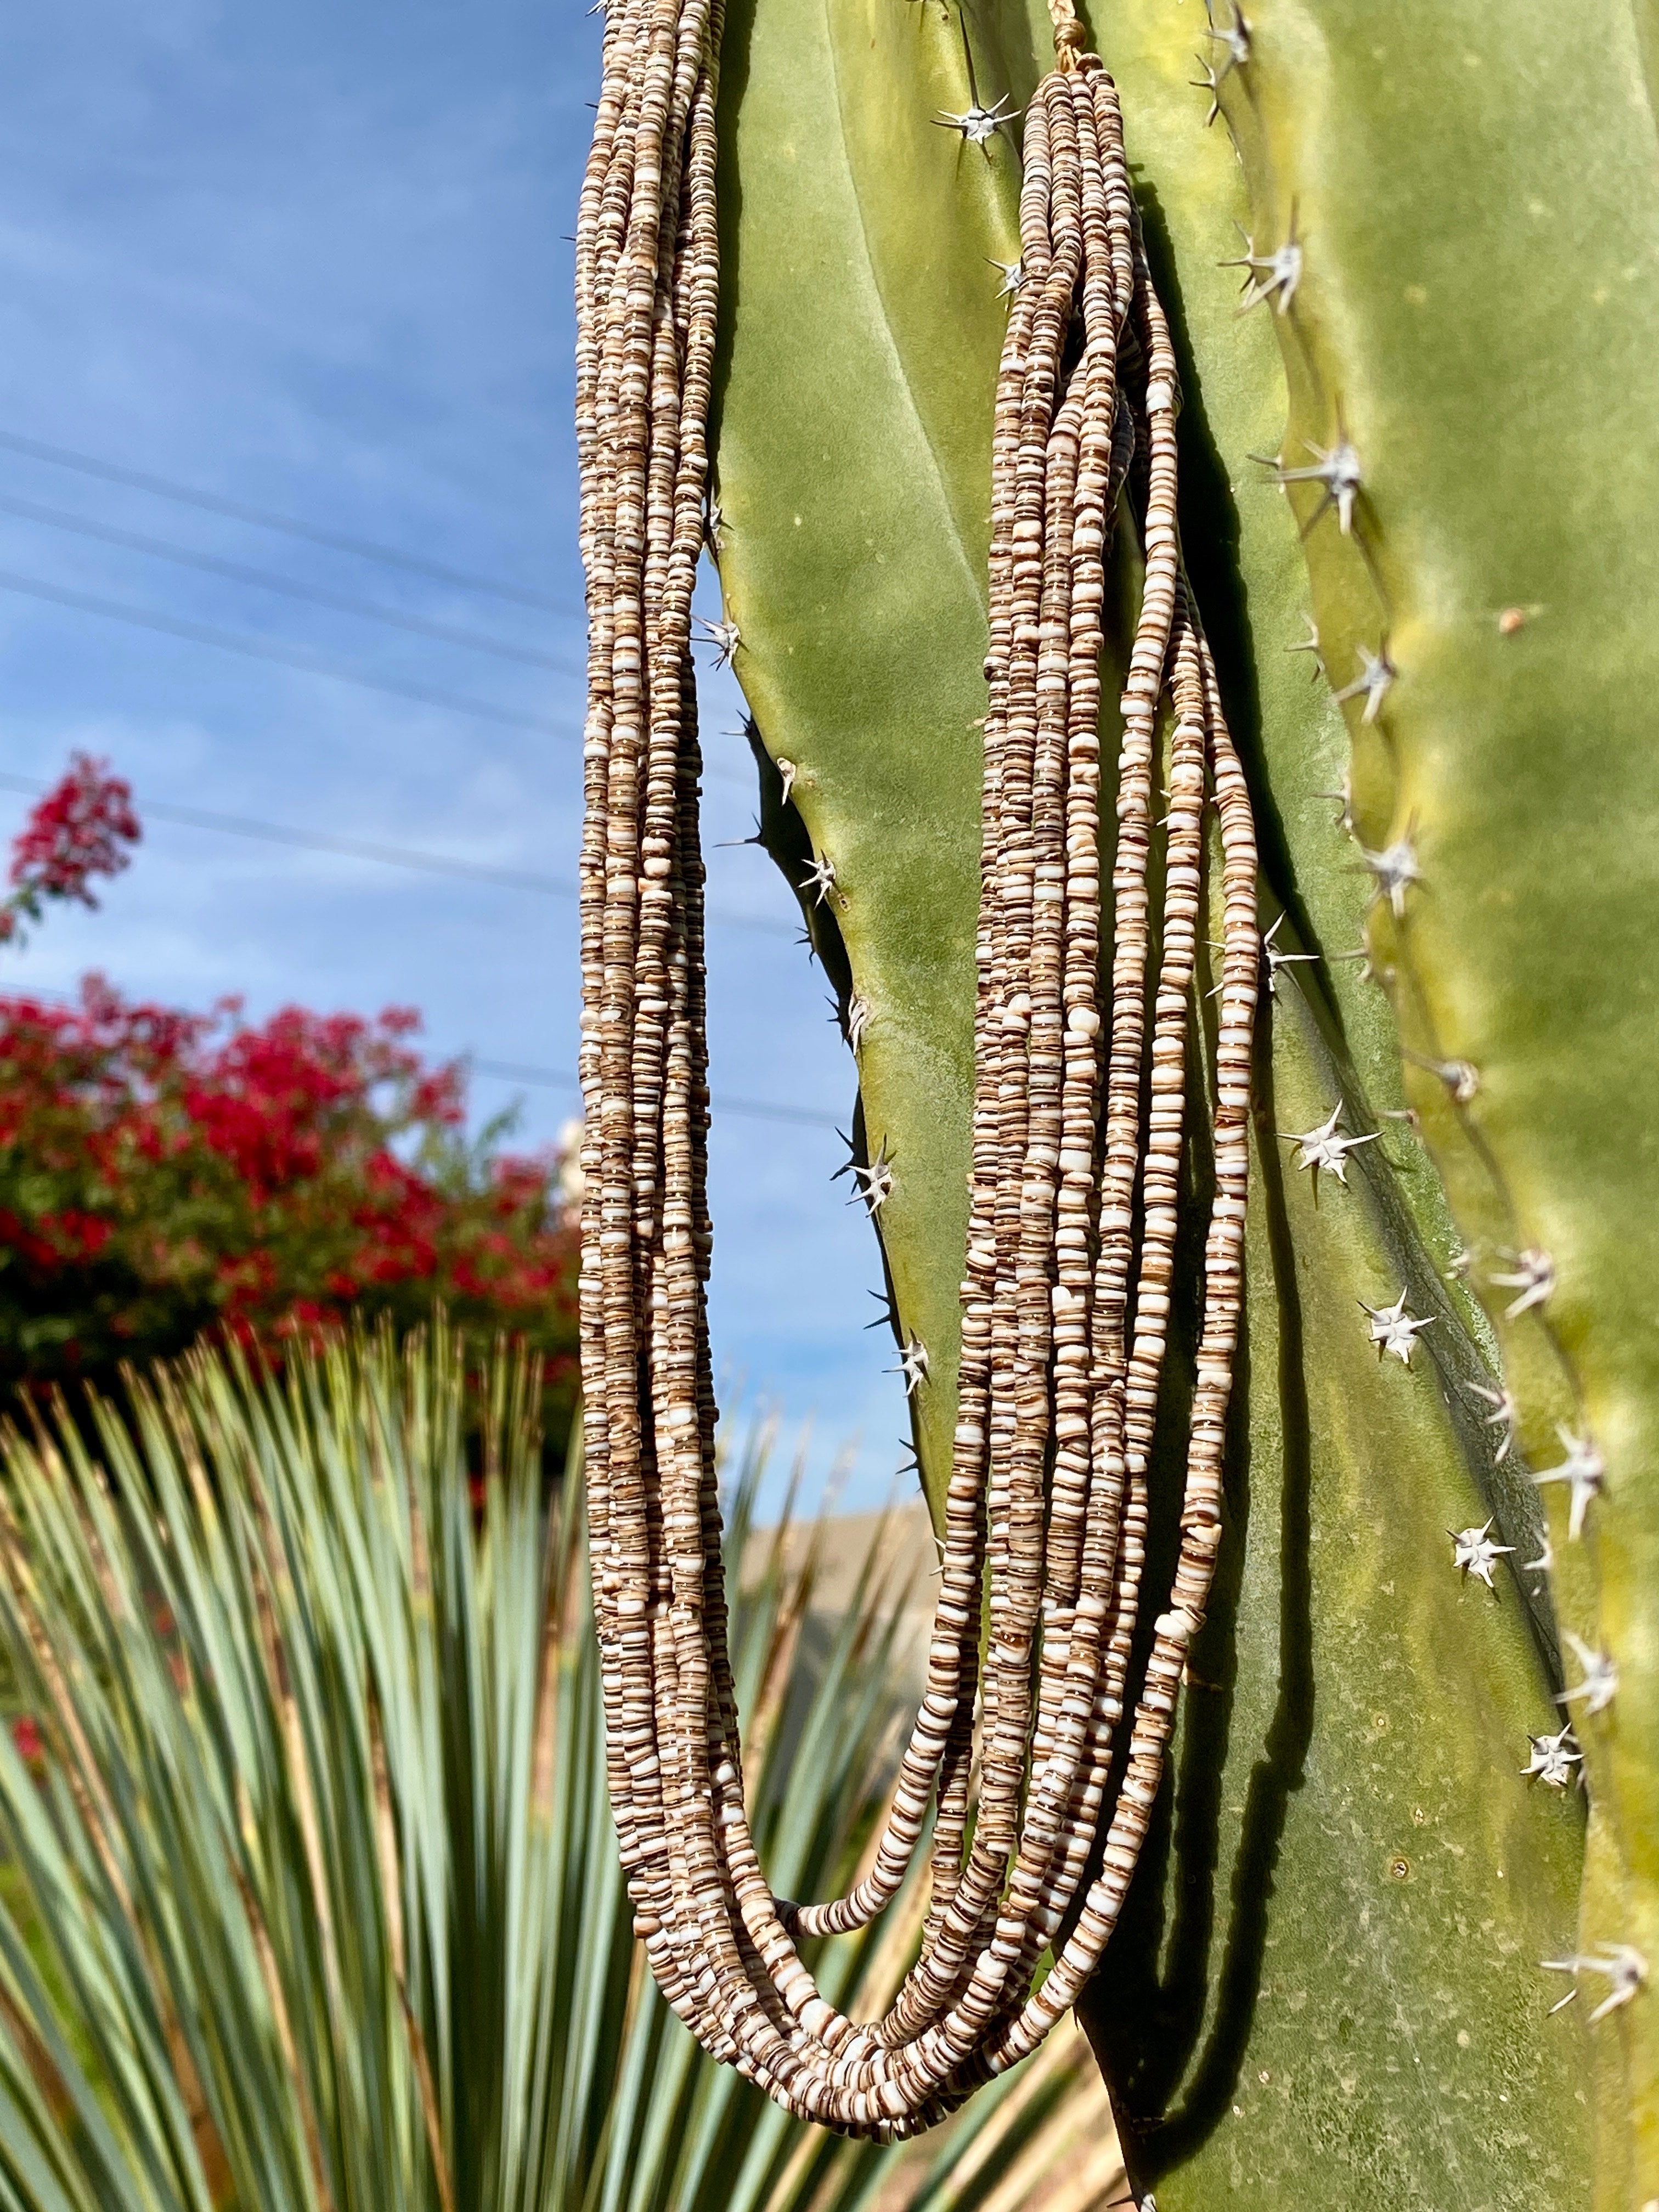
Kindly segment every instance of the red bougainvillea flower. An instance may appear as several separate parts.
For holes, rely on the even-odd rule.
[[[549,1428],[560,1434],[574,1398],[576,1250],[557,1155],[505,1155],[466,1137],[463,1067],[425,1061],[411,1041],[418,1022],[405,1008],[371,1018],[289,1007],[251,1024],[234,1000],[198,1016],[124,999],[99,976],[86,978],[78,1005],[0,996],[0,1382],[112,1381],[122,1359],[178,1351],[205,1330],[276,1350],[350,1317],[416,1326],[439,1304],[480,1331],[520,1334],[547,1359]]]
[[[46,899],[76,900],[93,908],[99,903],[89,887],[93,878],[114,876],[129,866],[130,855],[123,848],[140,841],[142,830],[127,781],[112,774],[108,763],[76,751],[66,776],[33,808],[14,844],[9,876],[13,893],[0,908],[0,942],[17,936],[22,919],[39,922]]]
[[[280,1347],[350,1318],[410,1328],[443,1304],[456,1320],[489,1332],[509,1328],[544,1357],[550,1428],[556,1439],[574,1404],[577,1244],[556,1156],[511,1157],[466,1139],[464,1070],[459,1063],[428,1065],[412,1042],[421,1022],[413,1008],[390,1007],[374,1019],[286,1007],[252,1024],[233,998],[199,1015],[125,1000],[100,976],[83,978],[79,1006],[0,997],[0,1380],[38,1389],[75,1377],[109,1384],[125,1360],[178,1352],[205,1330],[280,1357]],[[0,941],[15,938],[50,898],[95,905],[89,882],[120,872],[141,832],[128,785],[103,763],[77,753],[65,778],[33,811],[13,848],[10,896],[0,902]]]

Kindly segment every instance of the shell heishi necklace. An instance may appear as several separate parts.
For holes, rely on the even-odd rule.
[[[582,883],[584,1206],[581,1332],[591,1542],[613,1809],[641,1939],[666,2000],[702,2043],[799,2117],[860,2136],[914,2134],[1033,2050],[1082,1989],[1115,1923],[1158,1791],[1188,1645],[1200,1622],[1220,1536],[1222,1443],[1240,1316],[1251,1041],[1259,965],[1251,806],[1182,562],[1176,523],[1177,374],[1128,185],[1117,93],[1063,0],[1055,0],[1057,69],[1040,84],[1024,120],[1021,246],[995,406],[971,1200],[963,1295],[960,1396],[927,1688],[866,1875],[842,1899],[800,1905],[773,1896],[747,1824],[722,1567],[706,1294],[710,1255],[700,775],[690,605],[706,524],[708,411],[719,281],[714,174],[720,0],[611,0],[601,96],[578,226],[578,422],[591,639]],[[1218,832],[1224,928],[1213,1077],[1213,1184],[1176,1565],[1140,1676],[1130,1673],[1148,1526],[1148,1465],[1171,1296],[1194,975],[1210,807]],[[865,1924],[895,1899],[931,1821],[932,1894],[919,1957],[883,2020],[852,2021],[820,1995],[798,1944]],[[1146,568],[1115,769],[1109,988],[1102,989],[1100,669],[1106,562],[1121,503],[1133,514]],[[1148,877],[1155,758],[1165,744],[1168,814],[1156,957]],[[1115,1791],[1114,1748],[1133,1698]]]

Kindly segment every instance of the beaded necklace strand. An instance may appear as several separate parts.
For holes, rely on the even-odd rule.
[[[585,1200],[580,1316],[591,1541],[613,1811],[641,1940],[667,2001],[702,2043],[802,2118],[884,2140],[919,2132],[1033,2049],[1079,1995],[1114,1928],[1157,1796],[1188,1645],[1201,1619],[1220,1536],[1222,1445],[1241,1307],[1251,1039],[1259,964],[1251,807],[1181,558],[1176,523],[1177,372],[1128,183],[1117,93],[1064,0],[1054,0],[1057,64],[1024,119],[1020,265],[1000,370],[994,421],[972,1169],[958,1411],[926,1690],[866,1876],[842,1899],[800,1905],[772,1895],[747,1822],[722,1570],[706,1295],[710,1255],[700,768],[690,615],[708,498],[707,422],[718,293],[714,109],[721,0],[611,0],[601,97],[578,221],[578,422],[591,640],[581,915]],[[1110,1789],[1142,1600],[1151,1446],[1170,1305],[1206,802],[1218,823],[1224,926],[1213,1076],[1213,1183],[1176,1563]],[[799,1945],[866,1925],[896,1896],[931,1822],[931,1899],[918,1958],[883,2020],[854,2022],[821,1996]],[[1115,775],[1109,988],[1102,997],[1100,664],[1107,555],[1127,508],[1146,561]],[[1166,729],[1166,845],[1154,975],[1148,864],[1159,729]]]

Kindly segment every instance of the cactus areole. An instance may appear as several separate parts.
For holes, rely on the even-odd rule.
[[[956,1419],[927,1690],[866,1875],[834,1901],[795,1904],[771,1893],[748,1827],[723,1583],[709,1342],[704,944],[690,599],[708,524],[708,418],[720,275],[714,186],[720,0],[611,0],[600,100],[578,226],[579,428],[591,641],[582,890],[586,1210],[581,1313],[588,1492],[612,1803],[641,1936],[665,1997],[702,2042],[795,2113],[847,2132],[888,2138],[921,2130],[1033,2050],[1079,1994],[1115,1927],[1157,1794],[1188,1646],[1202,1617],[1221,1533],[1221,1457],[1241,1308],[1251,1042],[1260,969],[1253,817],[1176,538],[1176,362],[1128,184],[1117,92],[1065,0],[1052,0],[1057,60],[1025,115],[1019,248],[995,401],[971,1175]],[[1168,1589],[1146,1589],[1148,1468],[1176,1261],[1177,1208],[1199,944],[1212,899],[1223,917],[1213,1036],[1212,1180],[1176,1557]],[[823,1999],[799,1954],[803,1940],[865,1926],[896,1896],[931,1826],[932,1902],[920,1955],[884,2019],[855,2022]],[[1101,663],[1107,563],[1116,530],[1133,530],[1145,576],[1109,782],[1109,908],[1103,903]],[[932,1389],[925,1345],[906,1340],[906,1383]],[[863,1170],[884,1195],[904,1177],[902,1156]],[[1004,118],[949,117],[968,147]]]

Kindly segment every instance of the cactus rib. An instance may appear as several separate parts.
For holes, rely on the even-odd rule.
[[[1650,9],[1630,0],[1595,0],[1569,24],[1545,5],[1511,9],[1501,33],[1475,0],[1405,1],[1380,27],[1334,0],[1260,0],[1249,84],[1223,88],[1255,225],[1266,231],[1295,206],[1308,244],[1297,305],[1279,327],[1291,395],[1290,439],[1326,441],[1340,410],[1364,469],[1352,544],[1309,527],[1304,540],[1318,620],[1343,657],[1386,635],[1395,678],[1380,709],[1352,724],[1355,818],[1381,893],[1370,920],[1374,963],[1388,981],[1422,1121],[1504,1352],[1509,1435],[1540,1454],[1556,1542],[1540,1552],[1584,1674],[1577,1688],[1592,1810],[1577,1956],[1659,1956],[1659,1768],[1653,1759],[1659,1652],[1650,1626],[1659,1540],[1650,1473],[1659,1443],[1652,1289],[1659,1254],[1650,1193],[1651,1104],[1659,1065],[1648,945],[1659,798],[1650,726],[1655,666],[1652,424],[1659,400],[1659,219]],[[1659,2197],[1659,1993],[1637,1976],[1595,2036],[1597,2204],[1623,2207]],[[1571,291],[1567,313],[1536,276],[1545,267]]]

